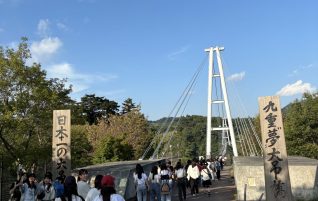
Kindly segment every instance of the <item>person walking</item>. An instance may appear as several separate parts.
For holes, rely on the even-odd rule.
[[[190,183],[191,189],[191,194],[194,196],[199,193],[198,186],[198,181],[200,176],[200,172],[198,167],[196,163],[196,162],[195,158],[192,162],[192,164],[188,167],[187,174],[187,178]]]
[[[155,197],[156,197],[158,201],[162,200],[161,199],[161,194],[160,175],[158,173],[158,168],[157,166],[153,166],[151,172],[150,171],[148,179],[150,186],[149,184],[150,194],[150,201],[155,201]]]
[[[215,166],[217,178],[219,181],[221,178],[221,174],[220,176],[221,169],[221,165],[219,161],[217,159],[215,162]]]
[[[185,170],[180,161],[178,162],[177,163],[175,169],[175,176],[177,184],[178,191],[178,195],[179,201],[183,201],[186,200],[186,174]]]
[[[136,168],[134,175],[134,181],[136,185],[137,199],[139,201],[146,201],[147,199],[147,176],[144,172],[142,167],[139,163],[138,165],[137,163]]]
[[[165,163],[164,162],[161,166],[160,176],[161,178],[161,201],[171,201],[171,186],[169,185],[169,181],[171,177],[171,173],[168,169]]]
[[[94,188],[91,188],[88,193],[85,199],[85,201],[93,201],[99,194],[100,196],[101,183],[103,176],[104,175],[97,175],[95,178],[94,184]]]

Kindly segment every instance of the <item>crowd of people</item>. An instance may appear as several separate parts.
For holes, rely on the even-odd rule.
[[[10,191],[11,196],[10,200],[13,201],[125,201],[125,199],[120,195],[116,193],[115,186],[115,178],[110,175],[96,175],[94,183],[94,188],[90,187],[87,181],[87,177],[88,173],[86,169],[80,169],[77,180],[74,176],[66,176],[62,173],[52,182],[52,172],[46,172],[44,178],[41,182],[38,182],[34,173],[25,174],[21,174],[19,179],[11,186]]]
[[[155,199],[158,201],[171,201],[172,194],[172,190],[175,184],[178,191],[178,195],[179,201],[183,201],[186,200],[187,194],[187,190],[188,188],[192,196],[196,196],[199,192],[199,186],[205,187],[208,189],[212,184],[212,180],[221,180],[221,175],[220,173],[223,168],[224,162],[223,156],[218,158],[210,160],[211,159],[205,160],[201,159],[201,160],[194,159],[192,160],[188,160],[184,167],[180,160],[177,162],[175,167],[172,166],[170,161],[160,164],[153,166],[151,171],[148,176],[145,174],[141,165],[137,164],[136,169],[134,176],[134,180],[136,185],[137,201],[147,201],[147,190],[150,195],[150,201],[155,201]]]
[[[187,197],[187,188],[190,191],[192,196],[196,196],[199,192],[199,186],[206,187],[211,186],[213,180],[220,179],[220,172],[223,168],[224,162],[221,157],[214,160],[196,160],[198,159],[188,160],[185,166],[179,160],[174,168],[169,161],[163,163],[159,163],[153,167],[148,175],[144,172],[142,165],[137,164],[133,177],[135,185],[137,201],[147,201],[148,193],[150,201],[171,201],[172,191],[175,185],[178,190],[178,195],[179,201],[184,201]],[[21,174],[18,180],[10,188],[11,201],[126,201],[121,195],[116,193],[115,186],[115,178],[110,175],[96,175],[93,189],[88,183],[88,172],[84,169],[79,170],[77,179],[73,176],[65,176],[64,172],[60,172],[57,178],[52,181],[52,172],[46,172],[42,181],[38,182],[34,173],[25,174]]]

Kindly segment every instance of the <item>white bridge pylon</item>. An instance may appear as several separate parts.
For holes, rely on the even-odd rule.
[[[206,150],[206,157],[207,159],[211,158],[211,137],[212,131],[221,131],[225,133],[229,131],[230,135],[230,143],[232,146],[234,156],[238,156],[233,126],[231,114],[229,104],[227,93],[226,85],[223,71],[223,67],[221,58],[220,51],[224,50],[224,47],[211,47],[204,50],[209,53],[209,59],[208,82],[208,96],[207,119]],[[212,104],[224,104],[226,115],[225,119],[227,120],[227,124],[223,124],[223,127],[212,127]],[[220,79],[221,91],[223,95],[223,99],[219,99],[215,100],[213,96],[212,90],[214,90],[212,87],[213,79]],[[214,52],[216,56],[218,71],[215,71],[214,58]],[[214,72],[219,72],[217,73]]]

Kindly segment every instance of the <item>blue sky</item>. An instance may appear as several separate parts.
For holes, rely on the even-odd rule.
[[[281,95],[282,106],[300,97],[304,91],[316,92],[318,85],[318,2],[313,0],[303,1],[286,0],[252,1],[248,0],[228,1],[203,0],[199,1],[164,0],[160,1],[146,0],[141,1],[64,0],[47,1],[41,0],[0,0],[0,46],[15,47],[22,36],[28,37],[33,57],[30,62],[40,62],[50,77],[67,77],[74,90],[71,96],[78,101],[84,94],[94,93],[98,96],[103,96],[120,104],[128,97],[141,106],[143,113],[152,121],[168,115],[198,66],[206,56],[204,49],[213,46],[222,46],[226,48],[222,53],[227,80],[233,83],[228,85],[233,116],[242,115],[237,107],[233,104],[238,102],[233,94],[238,92],[247,115],[254,116],[258,113],[258,96]],[[195,89],[191,92],[192,96],[184,114],[206,115],[207,101],[207,64],[198,79]]]

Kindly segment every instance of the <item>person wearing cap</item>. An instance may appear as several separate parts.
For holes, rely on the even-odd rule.
[[[103,175],[97,175],[95,178],[94,184],[94,188],[91,188],[87,195],[85,199],[85,201],[92,201],[96,198],[94,197],[98,197],[98,195],[100,195],[101,186],[101,182],[103,177]]]
[[[52,184],[52,173],[50,172],[46,172],[44,178],[43,182],[41,182],[41,187],[43,188],[45,195],[43,199],[41,200],[46,201],[51,201],[55,199],[55,190],[53,185]]]
[[[90,187],[87,182],[88,171],[85,169],[81,169],[79,170],[77,186],[78,194],[84,198],[85,199],[90,189]]]
[[[120,195],[116,193],[115,186],[115,179],[113,176],[109,175],[104,175],[101,182],[102,189],[101,187],[101,194],[94,199],[94,201],[125,201],[125,199]]]

